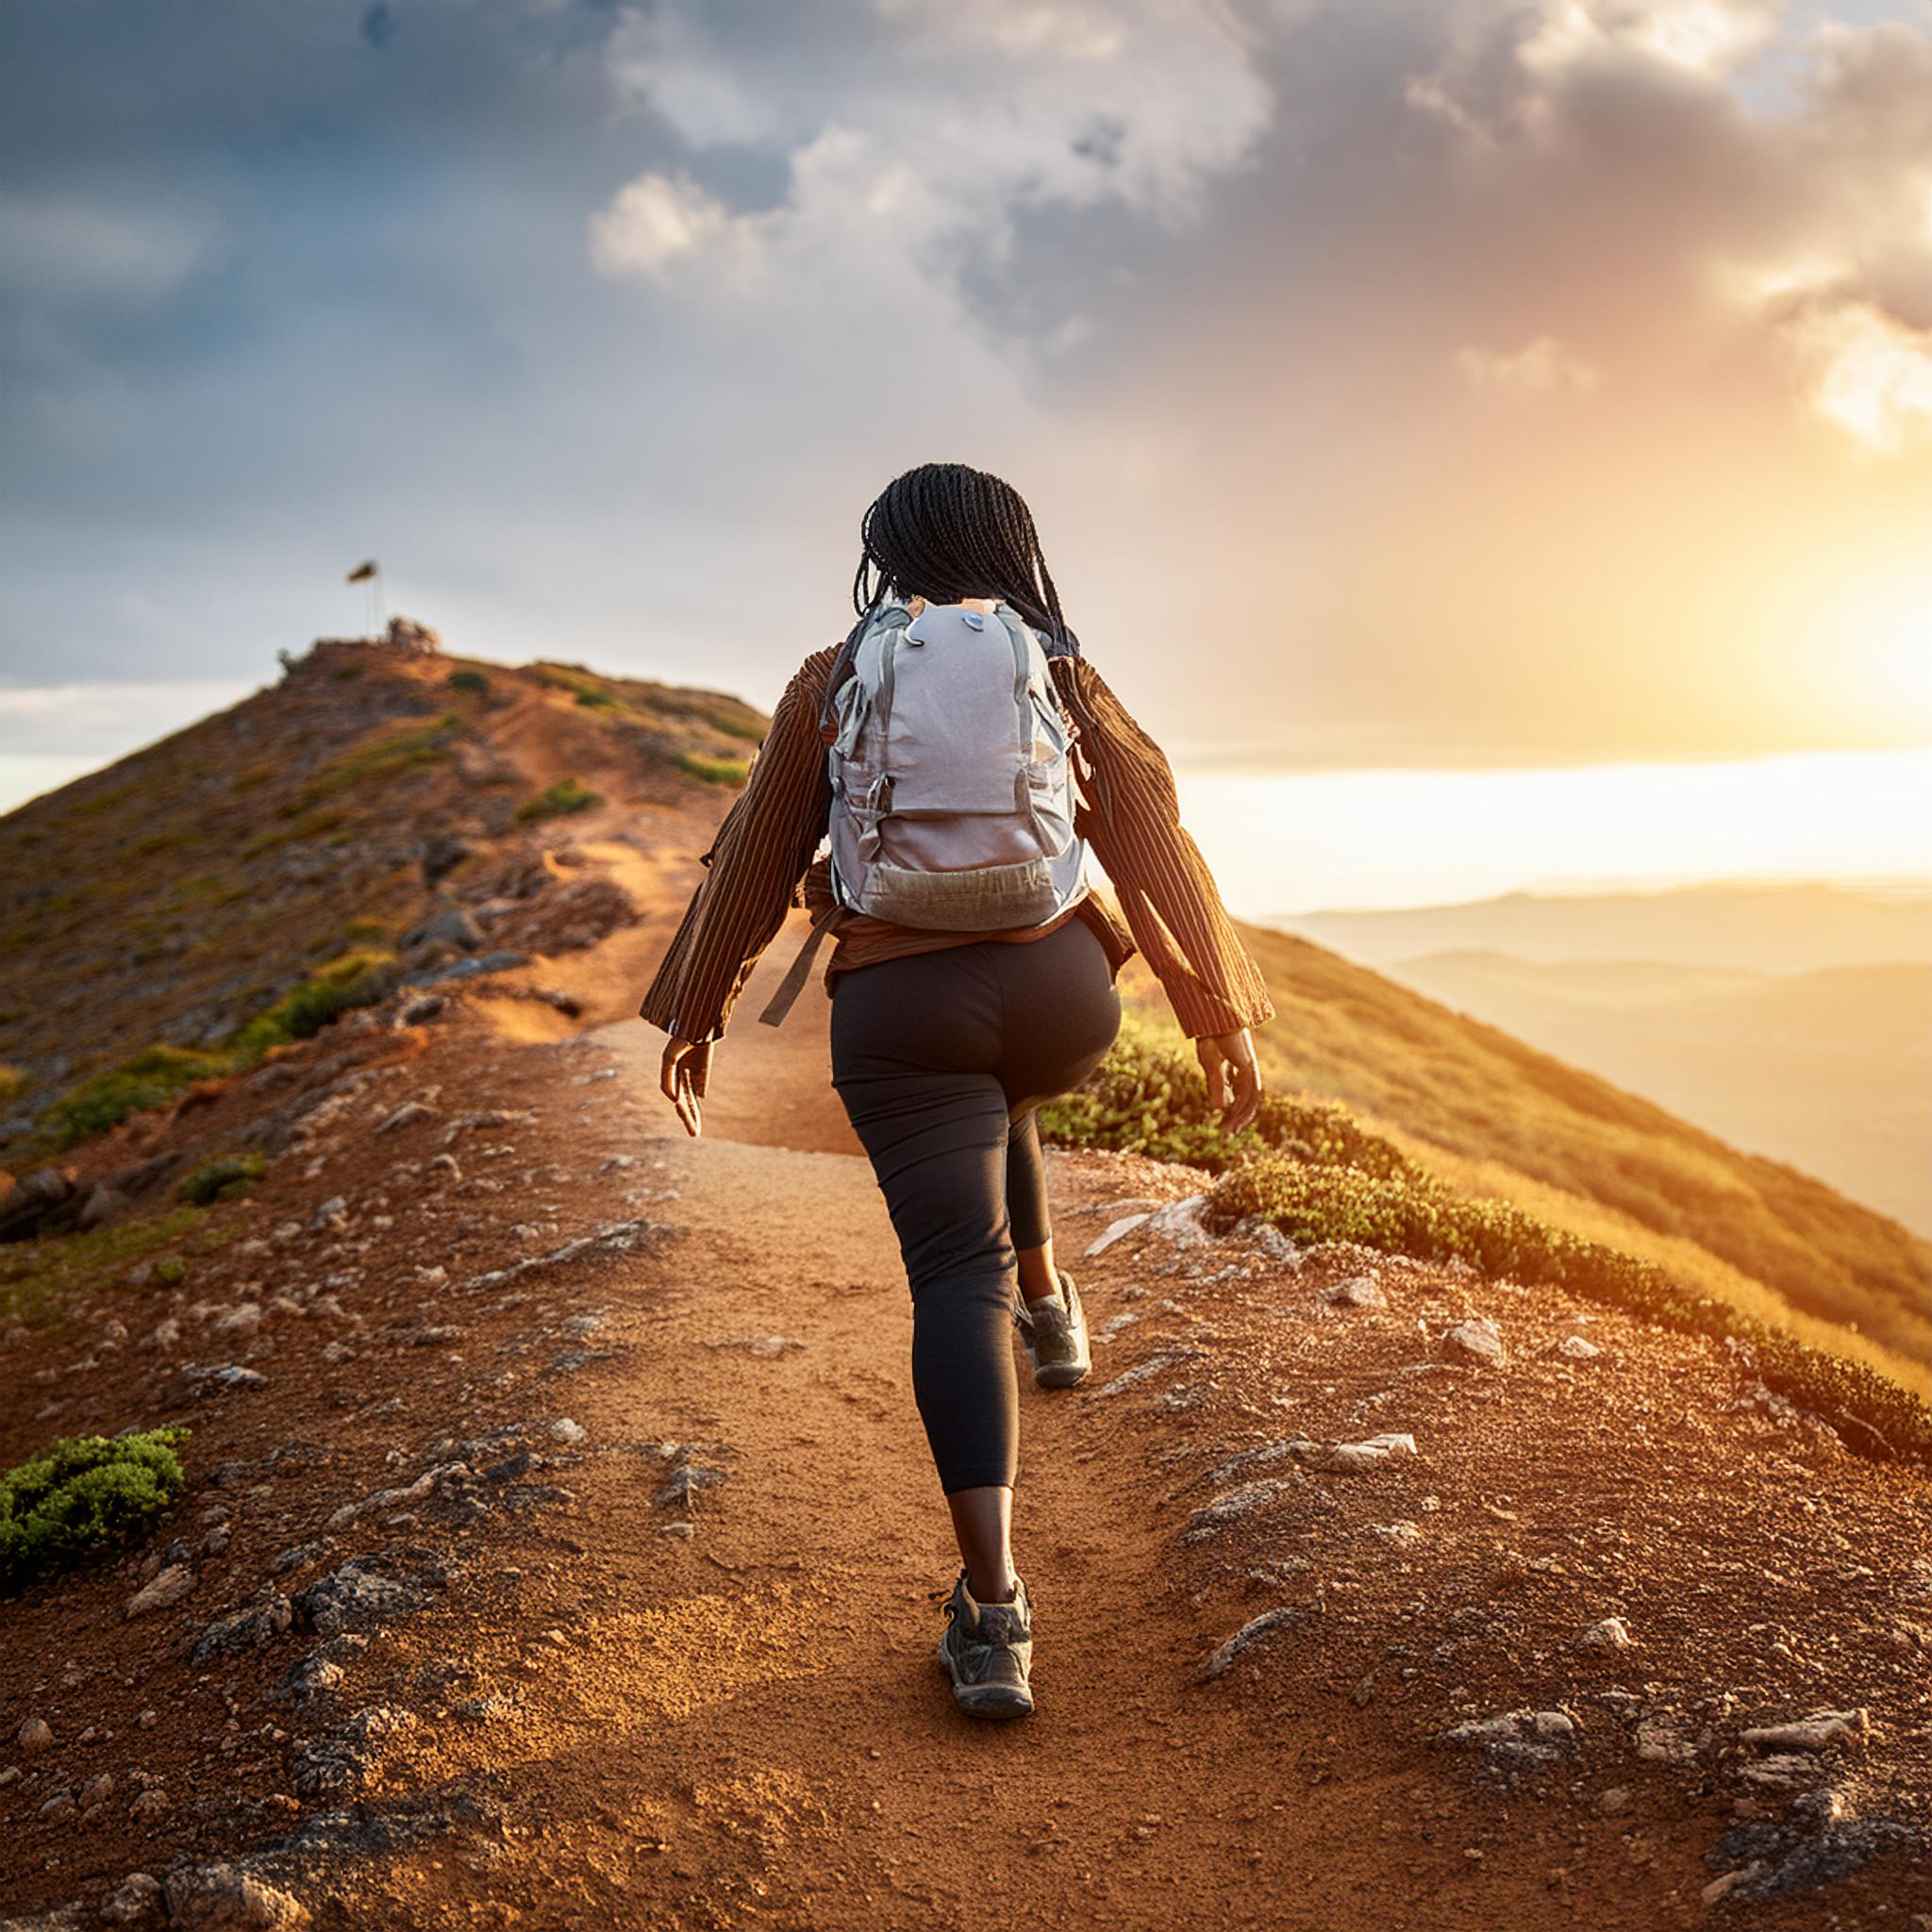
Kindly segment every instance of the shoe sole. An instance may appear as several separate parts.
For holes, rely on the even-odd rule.
[[[951,1683],[956,1702],[966,1714],[978,1718],[995,1720],[1011,1720],[1029,1714],[1035,1708],[1030,1693],[1003,1685],[961,1685],[955,1674],[942,1639],[937,1653],[940,1665]]]
[[[1054,1389],[1072,1387],[1085,1378],[1091,1371],[1091,1365],[1052,1365],[1041,1369],[1036,1362],[1034,1370],[1034,1377],[1037,1387]]]

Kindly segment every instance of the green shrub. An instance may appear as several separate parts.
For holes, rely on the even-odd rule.
[[[521,823],[529,823],[578,812],[594,808],[603,802],[600,796],[585,788],[575,776],[566,776],[557,780],[537,796],[517,808],[514,817]]]
[[[112,1127],[130,1115],[166,1103],[198,1080],[219,1076],[228,1071],[226,1060],[218,1054],[155,1043],[120,1066],[95,1075],[69,1091],[50,1109],[49,1124],[56,1147],[62,1150]]]
[[[749,761],[730,758],[708,758],[687,753],[675,754],[674,761],[678,768],[704,782],[717,784],[739,784],[743,782],[749,772]]]
[[[618,708],[621,701],[608,691],[600,688],[586,688],[576,691],[574,701],[577,706],[591,708]]]
[[[1203,1214],[1209,1225],[1224,1231],[1249,1215],[1264,1218],[1299,1243],[1349,1242],[1436,1262],[1460,1261],[1490,1276],[1554,1286],[1679,1332],[1719,1339],[1738,1350],[1767,1386],[1825,1417],[1850,1442],[1868,1451],[1932,1459],[1932,1408],[1868,1366],[1827,1354],[1722,1301],[1685,1287],[1653,1264],[1552,1226],[1504,1200],[1461,1195],[1334,1105],[1264,1094],[1253,1126],[1226,1136],[1208,1102],[1205,1076],[1192,1057],[1130,1015],[1105,1062],[1084,1086],[1040,1108],[1041,1137],[1061,1144],[1116,1149],[1190,1164],[1216,1175]]]
[[[346,1011],[378,1003],[393,987],[396,974],[395,956],[385,951],[355,951],[333,959],[261,1014],[245,1024],[230,1040],[227,1049],[236,1067],[253,1064],[274,1047],[312,1036]]]
[[[158,1259],[154,1266],[153,1280],[163,1286],[172,1287],[179,1284],[185,1276],[187,1270],[186,1259],[178,1255],[168,1255]]]
[[[1396,1148],[1364,1129],[1343,1107],[1264,1093],[1255,1123],[1237,1136],[1226,1135],[1208,1101],[1205,1075],[1195,1058],[1164,1041],[1133,1015],[1127,1015],[1105,1063],[1082,1087],[1040,1108],[1039,1131],[1051,1142],[1143,1154],[1154,1158],[1179,1161],[1219,1174],[1261,1149],[1273,1147],[1319,1164],[1349,1164],[1379,1176],[1420,1173]]]
[[[9,1101],[19,1094],[25,1084],[25,1078],[18,1069],[4,1063],[0,1063],[0,1102]]]
[[[253,1150],[243,1155],[217,1157],[189,1174],[176,1188],[176,1197],[204,1207],[218,1199],[235,1199],[245,1193],[268,1168],[267,1156]]]
[[[12,1591],[49,1572],[64,1568],[129,1541],[182,1494],[187,1482],[177,1451],[191,1432],[175,1425],[115,1438],[85,1437],[59,1440],[0,1477],[0,1588]]]
[[[481,695],[490,690],[490,679],[486,674],[473,669],[459,669],[450,674],[447,679],[448,686],[456,691]]]

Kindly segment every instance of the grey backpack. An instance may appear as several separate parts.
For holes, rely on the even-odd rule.
[[[1041,639],[1003,600],[989,613],[960,604],[925,606],[916,620],[896,601],[875,608],[847,643],[851,672],[830,693],[824,728],[831,790],[829,874],[835,904],[902,925],[954,931],[1001,931],[1045,924],[1087,895],[1084,843],[1074,829],[1074,729],[1064,713]],[[761,1019],[778,1024],[803,981],[823,921]]]

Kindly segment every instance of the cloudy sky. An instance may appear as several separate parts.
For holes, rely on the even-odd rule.
[[[273,675],[275,650],[360,626],[347,567],[379,557],[391,604],[484,657],[558,656],[774,698],[799,658],[844,631],[862,508],[899,469],[934,458],[996,469],[1027,494],[1084,647],[1189,771],[1485,770],[1925,746],[1932,724],[1932,0],[66,0],[0,15],[0,417],[6,511],[0,614],[0,758],[13,798]]]

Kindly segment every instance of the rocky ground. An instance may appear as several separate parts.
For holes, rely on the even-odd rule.
[[[558,1008],[488,978],[356,1014],[103,1162],[249,1138],[275,1150],[262,1183],[103,1291],[39,1311],[0,1337],[8,1461],[57,1435],[187,1420],[191,1491],[145,1547],[0,1606],[0,1905],[15,1925],[974,1925],[1008,1913],[1064,1925],[1932,1927],[1932,1477],[1855,1457],[1827,1428],[1763,1392],[1743,1357],[1506,1282],[1199,1224],[1191,1171],[1101,1154],[1050,1157],[1063,1257],[1089,1299],[1097,1366],[1077,1391],[1024,1393],[1019,1555],[1039,1604],[1035,1718],[1001,1728],[961,1719],[931,1656],[955,1564],[907,1380],[909,1307],[882,1206],[824,1082],[823,1002],[726,1042],[706,1139],[689,1141],[653,1089],[658,1036],[636,1024],[572,1034]],[[637,977],[675,908],[637,859],[626,883],[653,914],[557,968],[557,986],[595,1021]],[[745,1013],[790,959],[788,938],[760,967]]]

